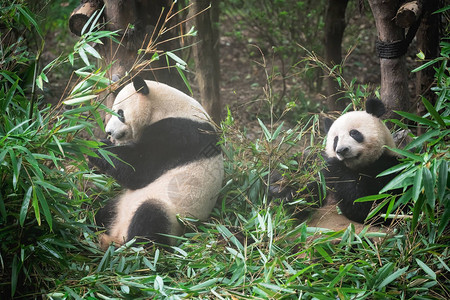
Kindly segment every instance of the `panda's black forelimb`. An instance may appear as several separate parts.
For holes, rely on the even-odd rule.
[[[396,173],[380,177],[375,177],[380,173],[385,170],[398,164],[399,162],[397,157],[385,153],[376,161],[368,165],[357,170],[353,170],[349,168],[341,161],[336,158],[331,158],[327,160],[327,168],[323,170],[327,185],[334,191],[336,200],[341,211],[347,218],[356,222],[363,223],[371,210],[374,202],[353,202],[359,198],[378,194],[383,187],[397,175]],[[386,212],[386,206],[379,212],[381,213]],[[392,221],[388,219],[384,224],[388,224]],[[393,194],[397,194],[402,191],[393,191]]]
[[[137,237],[136,242],[146,242],[150,241],[165,245],[169,245],[170,243],[169,237],[162,235],[164,234],[168,234],[171,226],[167,213],[165,211],[160,205],[154,203],[150,200],[143,203],[136,211],[131,220],[128,230],[128,237]]]
[[[184,165],[190,162],[212,157],[221,154],[220,149],[216,146],[218,139],[211,124],[204,122],[197,122],[189,119],[177,118],[166,118],[144,128],[140,139],[132,143],[121,145],[106,145],[105,149],[116,155],[119,159],[110,157],[115,166],[110,165],[103,157],[96,158],[92,157],[89,160],[103,172],[108,174],[115,178],[122,186],[133,190],[141,188],[152,182],[168,170]]]

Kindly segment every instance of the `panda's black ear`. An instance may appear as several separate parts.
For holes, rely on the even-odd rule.
[[[382,101],[376,98],[371,98],[366,101],[366,112],[373,115],[378,118],[382,116],[386,111],[385,107]]]
[[[149,89],[144,79],[143,80],[140,76],[136,76],[132,79],[134,87],[137,92],[140,93],[144,95],[148,95],[149,93]]]
[[[324,127],[325,133],[329,133],[328,132],[333,123],[333,120],[329,118],[324,118]]]

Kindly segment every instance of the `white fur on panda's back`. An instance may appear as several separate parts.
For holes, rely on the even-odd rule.
[[[208,115],[199,102],[193,98],[178,90],[165,84],[153,81],[145,80],[146,83],[149,89],[149,95],[142,95],[135,91],[133,84],[128,84],[119,92],[113,105],[113,110],[135,104],[137,102],[135,98],[140,97],[146,98],[151,101],[151,105],[148,110],[139,110],[140,117],[150,120],[154,123],[162,119],[172,117],[192,119],[199,121],[208,121]],[[146,115],[150,113],[150,117]]]
[[[182,217],[191,216],[203,220],[207,219],[215,204],[220,189],[222,184],[223,172],[223,161],[222,156],[213,156],[215,157],[199,160],[168,171],[156,180],[147,186],[137,190],[127,190],[122,194],[117,202],[116,209],[117,215],[114,223],[110,226],[109,237],[106,242],[112,241],[121,242],[128,240],[127,233],[131,220],[130,218],[143,203],[149,200],[156,202],[164,207],[171,223],[172,235],[180,235],[181,229],[176,218],[177,213]]]
[[[208,115],[204,109],[198,101],[182,92],[165,84],[153,81],[146,80],[152,98],[159,99],[162,100],[157,102],[158,107],[155,107],[155,114],[152,121],[156,122],[164,118],[168,118],[173,117],[193,119],[199,121],[208,121]],[[175,106],[178,109],[174,109]]]

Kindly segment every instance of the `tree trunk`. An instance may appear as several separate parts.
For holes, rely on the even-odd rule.
[[[122,78],[128,73],[134,75],[138,73],[146,79],[162,82],[181,90],[187,93],[187,88],[176,70],[167,66],[166,60],[164,56],[158,60],[148,63],[154,52],[162,52],[179,49],[180,45],[177,39],[170,39],[177,35],[176,28],[159,35],[161,28],[171,28],[174,24],[174,18],[165,23],[165,19],[172,5],[172,0],[159,0],[155,1],[139,0],[124,1],[120,0],[81,0],[80,6],[75,9],[69,20],[69,27],[72,32],[78,35],[81,33],[81,29],[94,11],[99,9],[104,3],[105,7],[103,14],[106,30],[118,32],[120,45],[108,39],[103,40],[104,45],[97,45],[98,49],[102,56],[103,67],[111,66],[108,71],[108,76],[114,81]],[[112,106],[115,97],[114,93],[106,96],[105,103],[108,107]],[[138,54],[139,49],[145,48],[151,43],[151,50],[144,56]],[[110,118],[107,114],[106,119]]]
[[[423,5],[423,14],[422,21],[417,33],[417,42],[418,50],[423,52],[427,61],[431,60],[439,56],[439,42],[440,38],[439,34],[440,22],[440,14],[431,14],[439,8],[439,0],[426,0]],[[434,81],[434,76],[435,72],[433,68],[429,67],[418,72],[416,80],[416,95],[418,96],[422,95],[434,105],[436,101],[436,95],[430,88]],[[419,116],[424,115],[426,111],[421,100],[419,99],[417,103],[417,112]]]
[[[346,26],[345,19],[345,13],[348,1],[349,0],[328,0],[325,21],[325,61],[330,68],[338,64],[341,64],[342,58],[342,54],[341,47],[343,35]],[[327,88],[327,102],[330,110],[338,110],[342,111],[345,107],[345,102],[341,100],[337,101],[342,94],[338,83],[333,76],[328,75],[326,78]]]
[[[205,109],[216,123],[220,122],[221,118],[220,87],[219,41],[218,23],[219,21],[219,0],[195,0],[190,8],[190,15],[194,16],[194,25],[198,32],[197,36],[196,43],[193,47],[193,51],[196,71],[196,78],[199,86],[200,94],[200,101]]]
[[[398,110],[404,111],[408,110],[409,103],[408,90],[408,75],[405,63],[405,56],[395,58],[380,58],[381,82],[381,92],[380,90],[381,99],[386,106],[387,112],[384,118],[399,118],[393,111]],[[369,4],[375,19],[379,41],[384,42],[392,42],[404,40],[404,29],[397,26],[394,20],[401,1],[397,0],[368,0]]]

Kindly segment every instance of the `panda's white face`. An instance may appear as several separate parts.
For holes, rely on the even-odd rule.
[[[113,143],[122,144],[135,140],[137,138],[136,134],[140,132],[142,128],[145,124],[149,124],[151,117],[150,113],[151,111],[151,101],[148,101],[147,96],[136,92],[132,85],[126,85],[117,96],[113,105],[112,109],[117,115],[112,115],[106,126],[105,130]]]
[[[364,111],[357,111],[347,113],[338,118],[332,125],[329,130],[327,136],[326,152],[329,157],[335,157],[346,164],[347,167],[354,169],[365,166],[377,160],[386,150],[383,146],[386,145],[390,147],[394,147],[394,141],[388,129],[380,119]]]
[[[128,84],[120,91],[115,100],[112,109],[117,115],[112,115],[107,124],[105,130],[113,143],[120,144],[128,143],[139,139],[142,132],[143,128],[156,122],[162,119],[172,117],[194,119],[202,121],[207,121],[207,115],[203,108],[197,101],[183,93],[165,84],[152,81],[142,81],[138,93],[136,87],[133,83]],[[146,89],[143,93],[142,85],[146,85]]]

